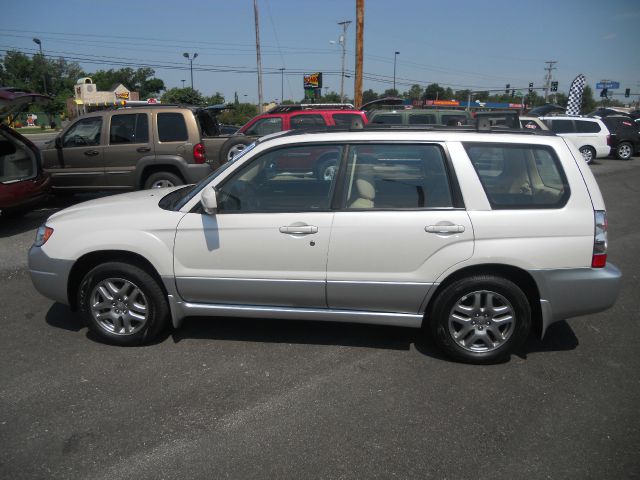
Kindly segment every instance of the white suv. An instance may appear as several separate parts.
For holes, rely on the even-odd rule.
[[[587,163],[591,163],[595,158],[601,158],[609,156],[611,150],[610,133],[608,129],[601,120],[594,118],[588,118],[569,116],[549,116],[541,118],[553,132],[560,136],[570,139],[579,150]]]
[[[606,309],[613,304],[619,291],[620,271],[606,262],[607,232],[605,206],[597,185],[576,147],[554,134],[441,130],[368,130],[360,131],[274,134],[257,141],[198,185],[125,194],[82,203],[52,215],[40,229],[28,256],[32,281],[43,295],[81,310],[90,329],[107,342],[126,346],[149,341],[171,324],[177,328],[186,316],[250,317],[347,322],[424,327],[447,354],[463,362],[486,363],[504,359],[525,340],[532,327],[541,335],[555,321]],[[333,175],[319,175],[317,166],[331,157],[338,165]]]

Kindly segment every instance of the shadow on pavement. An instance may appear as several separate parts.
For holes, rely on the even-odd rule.
[[[186,318],[181,328],[172,330],[153,341],[150,345],[161,343],[171,336],[175,344],[186,339],[211,340],[225,340],[247,342],[325,345],[334,345],[410,351],[412,343],[418,352],[426,356],[441,360],[450,361],[438,349],[429,335],[422,330],[409,328],[372,325],[322,322],[242,318],[224,318],[218,317],[204,318]],[[550,326],[543,340],[532,333],[517,355],[525,360],[528,354],[540,352],[567,351],[575,349],[579,343],[575,334],[567,322],[563,321]],[[78,312],[72,312],[68,306],[55,302],[46,314],[46,323],[53,327],[76,332],[86,327]],[[101,341],[94,335],[87,331],[87,337],[95,341]]]
[[[67,305],[55,302],[46,314],[45,320],[48,324],[54,327],[65,330],[77,332],[86,327],[80,316],[77,312],[73,312]]]

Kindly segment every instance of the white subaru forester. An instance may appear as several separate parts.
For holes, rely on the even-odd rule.
[[[609,308],[618,296],[621,273],[607,261],[607,226],[605,208],[597,183],[577,148],[563,138],[543,132],[448,130],[377,129],[277,134],[262,138],[197,185],[137,192],[89,201],[53,214],[41,228],[28,256],[32,282],[43,295],[81,311],[90,329],[107,342],[128,346],[149,341],[172,324],[176,328],[186,316],[245,317],[351,322],[425,328],[448,355],[463,362],[488,363],[506,359],[534,327],[541,336],[552,322]]]

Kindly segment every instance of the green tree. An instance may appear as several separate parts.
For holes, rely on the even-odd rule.
[[[445,89],[436,83],[432,83],[426,87],[423,95],[423,99],[428,100],[436,100],[445,98]]]
[[[381,96],[381,98],[388,97],[398,97],[399,95],[399,93],[397,89],[394,89],[393,88],[385,90]]]
[[[581,113],[584,114],[588,113],[596,109],[597,103],[593,95],[593,90],[590,85],[585,85],[582,98],[581,107]]]
[[[164,103],[194,105],[205,105],[206,103],[205,99],[199,91],[191,88],[192,87],[180,88],[176,87],[168,90],[162,95],[161,100]]]
[[[379,95],[371,89],[362,92],[362,103],[365,104],[372,101],[379,99]]]
[[[219,92],[215,92],[215,94],[209,97],[204,97],[205,103],[208,105],[216,105],[225,103],[225,99],[223,95]]]
[[[136,70],[127,67],[120,69],[99,70],[90,75],[99,90],[106,91],[110,90],[115,84],[122,84],[130,90],[138,92],[141,99],[158,96],[162,90],[166,89],[163,81],[154,77],[155,72],[152,68],[146,67],[140,68]]]
[[[336,92],[335,91],[331,91],[320,97],[319,102],[320,103],[341,103],[341,99],[340,95]]]
[[[225,124],[242,126],[255,116],[258,114],[257,106],[249,103],[240,103],[234,104],[234,108],[222,112],[218,118],[221,123]]]
[[[421,99],[424,92],[423,88],[418,84],[415,84],[410,87],[409,91],[406,92],[402,95],[406,98],[413,101],[415,100],[419,100]]]

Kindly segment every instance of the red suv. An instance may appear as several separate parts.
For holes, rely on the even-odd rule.
[[[229,138],[221,148],[221,162],[226,162],[252,142],[256,138],[281,131],[303,129],[315,129],[329,126],[349,128],[354,121],[364,125],[368,123],[365,112],[356,109],[350,104],[299,104],[297,105],[279,105],[268,112],[255,117],[238,130],[238,134]]]

